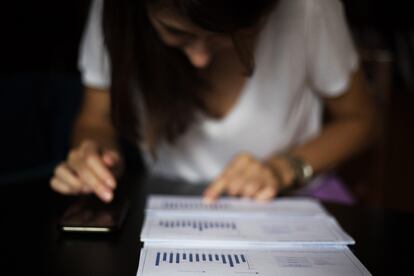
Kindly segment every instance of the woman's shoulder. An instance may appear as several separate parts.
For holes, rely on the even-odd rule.
[[[275,39],[286,38],[292,37],[292,35],[305,37],[308,36],[310,31],[313,35],[320,30],[321,26],[333,24],[334,26],[342,23],[345,17],[345,14],[343,4],[340,0],[279,0],[270,15],[269,14],[266,30],[264,30],[265,36],[269,36]]]
[[[343,12],[343,4],[341,0],[279,0],[276,6],[275,5],[275,10],[287,14],[291,16],[293,15],[308,16],[316,15],[321,12],[331,14],[329,13]]]

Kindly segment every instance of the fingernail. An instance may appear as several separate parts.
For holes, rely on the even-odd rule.
[[[215,200],[209,197],[204,197],[203,199],[203,203],[206,204],[212,204],[214,201]]]
[[[102,195],[104,200],[107,202],[110,202],[112,200],[113,196],[113,194],[109,192],[104,192]]]
[[[114,162],[112,158],[107,158],[106,161],[107,165],[111,167],[112,165],[113,167]]]

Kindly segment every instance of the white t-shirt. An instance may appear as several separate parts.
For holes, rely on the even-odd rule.
[[[236,154],[246,151],[261,160],[272,154],[300,144],[317,135],[321,129],[322,106],[321,97],[337,97],[346,91],[352,72],[358,68],[358,58],[345,19],[342,3],[338,0],[281,0],[275,7],[260,35],[255,54],[255,70],[253,76],[248,79],[236,103],[225,117],[219,120],[210,118],[200,113],[197,121],[172,145],[165,143],[160,144],[157,149],[158,161],[146,160],[155,174],[173,178],[180,178],[196,183],[209,181],[216,177]],[[110,68],[102,39],[101,20],[102,0],[95,0],[92,7],[82,43],[79,64],[84,85],[102,88],[109,88],[109,72]]]

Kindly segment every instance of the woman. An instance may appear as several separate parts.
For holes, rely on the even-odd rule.
[[[366,146],[372,138],[375,119],[373,104],[367,91],[339,0],[272,0],[250,1],[222,0],[142,0],[106,1],[96,0],[92,6],[81,49],[80,66],[85,87],[85,99],[74,130],[74,146],[66,161],[57,167],[50,184],[54,190],[66,194],[94,193],[106,202],[111,201],[116,184],[115,175],[122,162],[116,142],[117,134],[124,135],[140,146],[153,173],[196,183],[209,182],[204,195],[207,200],[213,200],[222,194],[267,200],[288,189],[301,189],[312,184],[311,178],[333,168]],[[321,127],[322,107],[330,113],[330,123]]]

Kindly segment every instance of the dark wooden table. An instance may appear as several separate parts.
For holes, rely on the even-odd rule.
[[[139,238],[146,195],[150,193],[183,193],[198,194],[201,190],[192,186],[170,182],[137,174],[130,174],[121,181],[117,197],[127,197],[131,199],[131,207],[123,228],[118,233],[111,235],[70,235],[59,232],[56,227],[57,220],[73,198],[60,196],[50,190],[46,179],[0,187],[1,225],[0,229],[1,267],[0,275],[136,275],[141,245]],[[414,214],[361,208],[324,203],[328,211],[337,218],[343,228],[356,240],[356,244],[350,248],[373,275],[394,275],[403,274],[406,266],[409,270],[413,258],[414,234]]]

